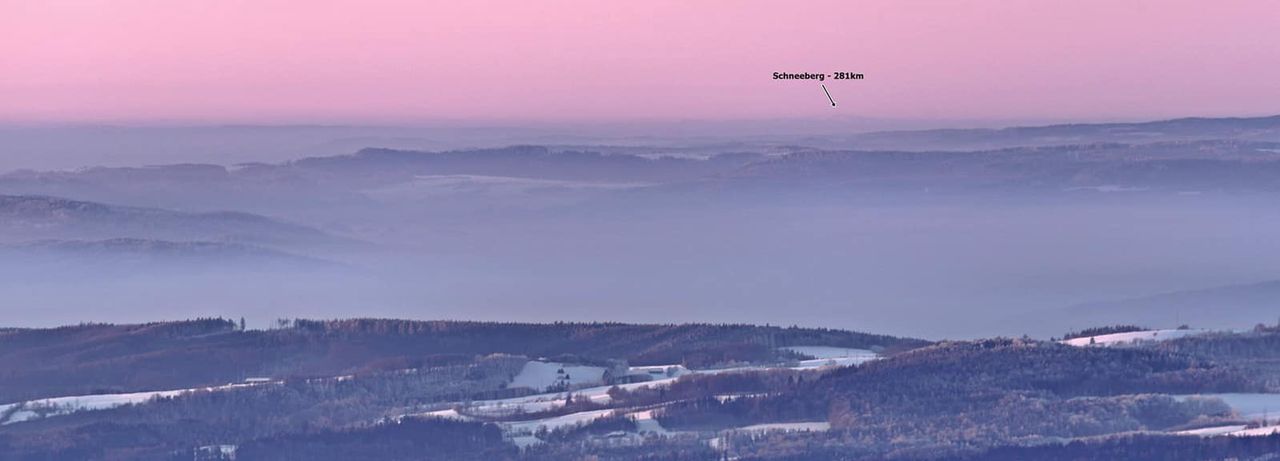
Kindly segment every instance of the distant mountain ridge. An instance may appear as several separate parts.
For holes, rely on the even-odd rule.
[[[1137,143],[1155,140],[1184,140],[1229,139],[1280,142],[1280,115],[1256,117],[1191,117],[1141,122],[1056,124],[1039,126],[1018,126],[994,129],[980,128],[965,129],[961,128],[897,131],[883,131],[860,134],[850,138],[851,144],[859,149],[873,149],[877,148],[919,150],[977,150],[1021,146],[1065,145],[1086,142],[1116,142]]]
[[[1109,187],[1119,190],[1152,190],[1168,192],[1233,190],[1280,191],[1280,143],[1225,140],[1205,140],[1140,144],[1102,143],[957,152],[859,151],[817,151],[799,152],[751,163],[729,175],[725,179],[763,181],[781,181],[904,190],[949,190],[1022,189],[1062,192],[1076,189]]]
[[[992,129],[952,129],[852,135],[836,147],[774,149],[771,154],[730,152],[681,156],[679,148],[656,149],[648,156],[635,149],[572,150],[532,145],[431,152],[370,147],[345,155],[306,158],[280,163],[252,163],[231,167],[183,164],[135,168],[92,168],[80,171],[16,172],[0,175],[0,193],[106,198],[121,203],[168,200],[201,209],[236,208],[255,203],[254,197],[271,196],[266,206],[290,209],[311,204],[355,204],[369,200],[368,191],[409,183],[423,177],[462,175],[680,186],[723,182],[807,181],[827,185],[913,191],[924,189],[966,191],[1016,188],[1049,191],[1101,188],[1122,191],[1149,189],[1168,192],[1200,192],[1222,190],[1275,192],[1280,184],[1280,116],[1252,118],[1190,118],[1140,123],[1078,124]]]
[[[589,151],[556,151],[544,146],[519,145],[504,148],[433,152],[377,148],[364,148],[351,155],[307,158],[275,166],[258,166],[254,168],[297,170],[303,172],[358,176],[379,173],[390,175],[398,173],[407,179],[415,175],[440,175],[469,174],[531,178],[575,180],[644,181],[670,182],[694,179],[742,165],[761,156],[750,154],[723,154],[704,159],[665,157],[652,158],[631,154],[605,154]]]
[[[1072,306],[1059,310],[1056,315],[1075,318],[1086,323],[1101,324],[1141,322],[1156,325],[1189,324],[1194,327],[1213,328],[1232,328],[1280,317],[1280,279],[1261,282],[1172,292],[1118,300],[1088,303]]]
[[[119,239],[232,242],[266,245],[293,246],[304,244],[340,243],[341,239],[309,227],[281,222],[264,216],[249,213],[226,211],[196,213],[152,208],[110,205],[101,203],[45,196],[23,195],[0,195],[0,242],[19,242],[33,240],[90,240]]]

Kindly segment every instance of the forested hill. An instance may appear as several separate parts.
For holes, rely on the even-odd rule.
[[[55,396],[179,388],[223,384],[253,377],[335,376],[353,373],[468,362],[478,356],[501,353],[540,357],[569,357],[577,361],[628,360],[632,365],[671,364],[705,367],[778,360],[779,348],[794,345],[822,345],[874,350],[884,355],[925,345],[926,341],[829,329],[717,324],[643,325],[614,323],[560,323],[546,324],[364,319],[323,321],[293,320],[269,330],[241,330],[235,321],[220,319],[126,325],[93,324],[46,329],[0,330],[0,402]]]
[[[533,324],[361,319],[283,322],[275,329],[246,331],[226,319],[134,325],[88,325],[42,330],[0,330],[0,390],[72,388],[78,385],[201,378],[211,383],[239,370],[262,370],[261,378],[233,386],[143,395],[119,394],[0,404],[0,459],[31,460],[450,460],[750,460],[1135,459],[1249,459],[1274,450],[1280,438],[1250,438],[1272,430],[1264,405],[1277,399],[1273,367],[1280,328],[1263,325],[1251,332],[1207,332],[1175,339],[1087,345],[1005,338],[934,343],[832,330],[729,325],[635,325],[608,323]],[[701,358],[709,368],[594,366],[603,358],[638,360],[678,353]],[[563,385],[535,389],[527,384],[541,370],[563,376]],[[837,346],[879,350],[865,361],[836,361],[855,352]],[[828,358],[803,360],[778,350],[790,345],[810,346],[792,352]],[[596,368],[600,381],[569,383]],[[718,368],[756,359],[773,363]]]

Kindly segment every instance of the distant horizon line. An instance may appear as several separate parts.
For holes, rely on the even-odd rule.
[[[998,127],[1024,127],[1164,122],[1180,120],[1227,120],[1280,118],[1280,110],[1273,112],[1254,114],[1224,115],[1199,115],[1136,117],[1063,118],[1041,117],[1014,118],[924,118],[852,116],[749,118],[667,118],[648,117],[607,119],[529,119],[507,118],[477,119],[451,119],[447,118],[391,121],[307,121],[271,120],[255,121],[178,119],[82,120],[0,120],[0,128],[119,128],[126,129],[149,128],[428,128],[449,127],[479,129],[525,128],[562,128],[583,126],[598,127],[625,127],[629,125],[654,125],[691,123],[714,124],[740,124],[816,122],[832,123],[847,122],[864,122],[953,125],[958,124],[973,124],[974,129]],[[957,128],[952,126],[933,128],[911,128],[906,131]],[[870,131],[899,131],[874,129]]]

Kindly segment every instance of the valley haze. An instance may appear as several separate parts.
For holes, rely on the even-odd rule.
[[[177,146],[194,145],[224,132],[248,151],[304,152],[324,144],[343,153],[254,162],[145,164],[11,170],[0,175],[7,323],[14,326],[47,326],[85,321],[145,321],[219,314],[264,326],[281,317],[340,317],[354,310],[381,317],[540,321],[736,321],[781,325],[824,325],[935,338],[1030,334],[1040,336],[1111,322],[1237,328],[1269,315],[1265,298],[1224,287],[1266,283],[1277,278],[1280,218],[1267,207],[1280,189],[1280,117],[1190,118],[1142,122],[888,131],[787,133],[659,139],[604,133],[576,138],[542,137],[543,143],[425,150],[409,148],[439,129],[386,128],[401,138],[351,138],[351,128],[334,127],[112,128],[109,136],[164,136]],[[1183,292],[1202,293],[1171,308],[1071,308]],[[71,137],[88,128],[9,128],[20,143],[62,129]]]

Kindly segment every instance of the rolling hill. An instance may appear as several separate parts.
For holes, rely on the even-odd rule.
[[[309,227],[281,222],[264,216],[239,212],[189,212],[152,208],[110,205],[101,203],[44,196],[0,195],[0,242],[11,243],[38,240],[96,240],[119,239],[179,241],[204,241],[286,247],[343,244],[345,240]]]

